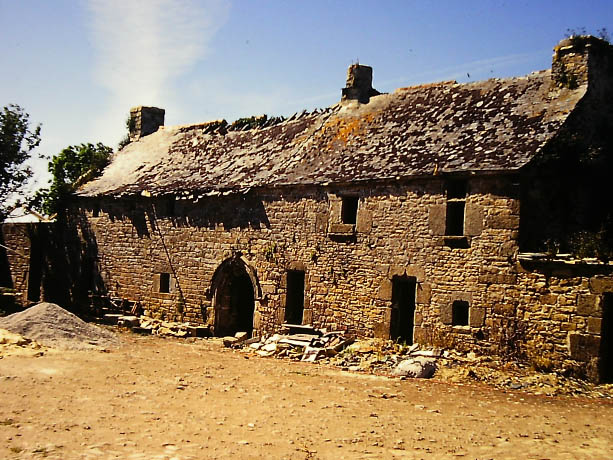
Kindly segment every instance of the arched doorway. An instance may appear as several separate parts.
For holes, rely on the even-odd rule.
[[[239,332],[247,332],[250,337],[253,330],[254,309],[255,305],[254,298],[254,285],[245,264],[240,257],[234,257],[223,262],[217,270],[213,281],[215,316],[215,325],[214,330],[216,336],[224,336],[233,335]]]

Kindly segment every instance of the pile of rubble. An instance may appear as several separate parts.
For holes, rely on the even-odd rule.
[[[249,339],[247,333],[239,332],[233,337],[224,337],[224,344],[229,347],[240,348],[244,351],[263,356],[285,357],[308,362],[319,362],[332,364],[353,371],[363,371],[389,374],[401,377],[428,378],[433,376],[437,367],[436,360],[444,354],[439,350],[419,350],[417,345],[409,347],[402,347],[397,344],[374,339],[356,342],[354,337],[338,331],[329,332],[302,325],[283,324],[284,330],[265,339]],[[400,349],[400,353],[390,353],[392,348]],[[383,350],[386,345],[389,349]]]
[[[246,351],[253,352],[258,355],[265,356],[287,357],[311,362],[336,355],[355,341],[354,337],[346,335],[342,332],[335,331],[329,332],[302,325],[284,324],[281,332],[266,338],[255,338],[249,339],[247,332],[239,332],[233,337],[224,337],[224,345],[230,347],[241,348]]]
[[[148,334],[179,337],[210,337],[210,329],[205,326],[193,325],[188,322],[180,322],[166,321],[146,316],[127,315],[117,314],[104,314],[103,321],[108,324],[130,329],[134,332],[142,334]]]

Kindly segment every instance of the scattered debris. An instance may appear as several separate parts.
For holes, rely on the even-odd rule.
[[[140,316],[116,314],[112,313],[103,315],[103,321],[108,324],[112,324],[131,329],[134,333],[161,335],[179,337],[211,337],[210,329],[206,326],[194,325],[187,322],[180,322],[166,321],[146,316]]]
[[[247,342],[237,341],[235,337],[224,337],[224,345],[231,347],[243,347],[245,351],[254,352],[261,356],[269,356],[288,357],[312,362],[324,358],[334,356],[355,341],[353,337],[347,336],[342,332],[330,332],[315,329],[309,326],[300,325],[284,324],[282,330],[288,334],[276,334],[264,339],[252,339]]]

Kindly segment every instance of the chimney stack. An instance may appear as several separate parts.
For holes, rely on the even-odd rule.
[[[346,87],[342,89],[342,96],[341,101],[350,100],[357,100],[361,103],[365,104],[369,102],[370,97],[381,94],[378,91],[372,88],[372,67],[358,64],[353,64],[348,68],[347,75]]]
[[[160,108],[152,107],[139,106],[130,109],[129,130],[130,141],[133,142],[141,138],[157,131],[159,127],[164,125],[165,110]]]
[[[578,35],[564,39],[555,47],[552,62],[552,80],[555,85],[572,89],[588,83],[592,83],[600,77],[609,78],[610,70],[613,63],[613,47],[605,40],[589,35]]]

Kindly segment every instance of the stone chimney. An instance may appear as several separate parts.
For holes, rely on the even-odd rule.
[[[342,89],[342,96],[341,101],[350,100],[357,100],[361,103],[365,104],[369,102],[370,97],[381,94],[378,91],[372,88],[372,67],[358,64],[353,64],[348,68],[347,75],[346,87]]]
[[[130,141],[133,142],[141,138],[157,131],[159,127],[164,125],[165,110],[160,108],[152,107],[139,106],[130,109],[129,130]]]
[[[572,36],[563,40],[555,47],[552,62],[552,82],[557,86],[573,89],[587,83],[591,85],[602,78],[610,79],[611,71],[613,64],[613,47],[606,41],[590,35],[581,35],[579,36]]]

